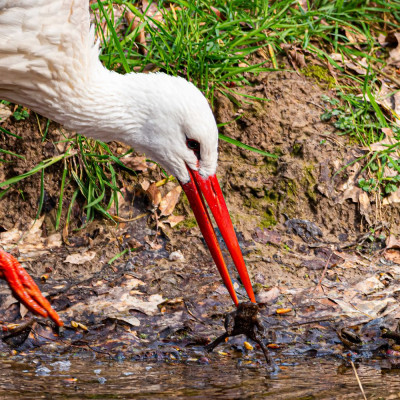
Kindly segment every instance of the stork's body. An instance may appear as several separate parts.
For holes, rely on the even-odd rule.
[[[206,99],[196,87],[184,79],[163,74],[131,74],[121,75],[106,69],[98,59],[98,48],[94,40],[94,30],[90,26],[89,5],[87,0],[0,0],[0,99],[5,99],[27,107],[82,134],[105,141],[114,140],[124,142],[158,162],[178,178],[187,195],[213,257],[233,299],[237,301],[226,267],[200,193],[206,198],[223,234],[250,298],[255,301],[246,269],[215,174],[217,163],[218,133],[213,115]]]

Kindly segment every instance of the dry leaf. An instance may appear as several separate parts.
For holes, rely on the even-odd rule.
[[[301,69],[306,67],[306,64],[304,55],[301,50],[294,46],[289,44],[281,44],[282,49],[287,53],[288,59],[292,65],[295,70]]]
[[[388,260],[389,260],[397,264],[400,264],[400,251],[392,249],[393,250],[387,250],[385,253],[385,259]]]
[[[368,66],[368,64],[365,57],[362,60],[358,61],[358,63],[357,64],[350,61],[346,61],[345,64],[345,66],[360,75],[366,75]]]
[[[400,93],[396,88],[392,88],[388,86],[385,82],[382,82],[381,88],[379,92],[376,96],[376,102],[388,110],[388,111],[393,113],[396,121],[396,123],[400,124]]]
[[[388,196],[383,199],[382,204],[383,206],[400,203],[400,190],[396,190],[398,191],[392,193]]]
[[[90,261],[94,259],[96,255],[96,251],[91,251],[83,254],[77,253],[75,253],[70,255],[66,257],[65,262],[78,265],[83,264],[88,261]]]
[[[159,205],[159,208],[161,212],[161,216],[167,216],[171,214],[172,214],[179,199],[182,190],[181,186],[176,186],[165,196],[162,199]]]
[[[345,34],[351,44],[357,44],[364,43],[366,42],[366,38],[365,35],[360,32],[354,30],[346,29],[345,30]],[[354,47],[358,47],[359,49],[359,45]]]
[[[162,198],[160,190],[158,188],[155,183],[151,183],[146,192],[149,196],[153,207],[157,207],[160,203]]]
[[[165,223],[169,223],[171,227],[172,228],[181,222],[185,219],[185,217],[181,215],[170,215],[165,222]]]
[[[389,52],[389,57],[387,61],[388,65],[392,65],[399,66],[400,64],[400,33],[394,33],[394,37],[395,37],[397,41],[397,45],[394,49]]]
[[[170,253],[169,258],[170,261],[178,261],[182,262],[185,261],[184,257],[181,251],[179,250],[177,251],[173,251],[175,252]]]
[[[400,249],[400,241],[395,235],[391,234],[387,239],[386,244],[386,249]]]
[[[12,114],[12,112],[9,107],[8,107],[4,104],[0,104],[0,123],[2,123],[6,121]]]
[[[16,228],[14,228],[8,231],[0,233],[0,246],[6,250],[10,247],[14,247],[18,242],[18,248],[20,255],[20,260],[25,261],[48,253],[53,249],[62,245],[61,239],[61,235],[58,233],[46,237],[42,237],[43,232],[41,228],[45,217],[44,216],[35,221],[28,221],[27,225],[31,227],[28,231],[21,231]]]
[[[360,210],[360,214],[364,216],[369,225],[370,223],[371,225],[371,221],[369,217],[369,216],[371,212],[371,206],[368,195],[365,191],[361,191],[359,194],[358,203],[359,201]]]
[[[133,170],[142,172],[146,172],[148,168],[148,166],[146,162],[146,157],[144,156],[137,156],[133,157],[131,156],[126,156],[128,157],[123,157],[121,160],[125,165]]]

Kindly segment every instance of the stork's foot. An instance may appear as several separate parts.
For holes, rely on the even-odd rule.
[[[42,294],[40,290],[30,276],[15,258],[0,248],[0,277],[6,280],[15,297],[31,311],[36,314],[52,320],[59,326],[63,326],[63,323],[55,310],[51,306],[49,302]]]

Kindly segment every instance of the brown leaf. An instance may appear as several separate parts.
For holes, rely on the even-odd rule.
[[[384,198],[382,202],[383,207],[384,206],[392,204],[400,203],[400,190],[396,190],[398,191],[392,193],[387,197]]]
[[[161,201],[159,207],[159,208],[161,212],[161,216],[167,216],[171,214],[172,214],[178,201],[182,190],[181,186],[177,186],[171,190]]]
[[[387,250],[385,253],[385,259],[388,260],[389,260],[397,264],[400,264],[400,251],[391,249],[393,250]]]
[[[351,44],[358,44],[366,42],[366,38],[364,34],[361,33],[351,29],[345,29],[345,34]],[[360,46],[356,46],[354,47],[358,47]]]
[[[2,123],[6,121],[12,114],[12,112],[9,107],[8,107],[4,104],[0,104],[0,123]]]
[[[148,166],[146,162],[146,157],[144,156],[137,156],[133,157],[131,156],[126,156],[128,157],[123,157],[121,160],[125,165],[133,170],[142,172],[146,172],[148,168]]]
[[[345,66],[360,75],[366,75],[367,71],[368,65],[366,61],[366,58],[364,58],[360,60],[356,60],[358,61],[357,63],[355,62],[347,61],[345,62]]]
[[[394,88],[390,87],[384,82],[382,82],[381,88],[376,98],[377,103],[382,106],[390,112],[394,114],[395,122],[399,124],[400,122],[400,92]]]
[[[394,235],[392,233],[388,238],[386,242],[386,248],[389,249],[400,249],[400,239]]]
[[[400,33],[394,33],[394,35],[397,41],[397,45],[394,49],[389,52],[389,57],[387,61],[388,65],[391,65],[400,66]]]
[[[185,217],[181,215],[170,215],[165,222],[165,223],[169,223],[171,227],[172,228],[181,222],[185,219]]]
[[[160,190],[158,188],[155,183],[151,183],[146,192],[149,196],[153,207],[157,207],[160,203],[162,198]]]
[[[220,10],[212,6],[210,6],[210,10],[215,14],[218,20],[224,20],[226,19],[222,14]]]
[[[78,264],[83,264],[88,261],[90,261],[95,258],[96,254],[96,252],[94,251],[90,251],[83,254],[78,253],[70,254],[70,255],[66,257],[65,262],[80,265]]]

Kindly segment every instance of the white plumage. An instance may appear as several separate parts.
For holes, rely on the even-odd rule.
[[[216,173],[218,136],[215,120],[207,101],[198,89],[186,80],[160,73],[152,74],[134,74],[120,75],[103,67],[98,58],[98,46],[94,41],[94,29],[90,27],[89,6],[88,0],[0,0],[0,98],[23,105],[82,134],[105,141],[115,140],[124,142],[158,162],[184,183],[190,180],[185,163],[193,170],[199,169],[202,176],[207,177]],[[187,138],[197,140],[200,144],[201,158],[200,163],[192,150],[187,147]]]

